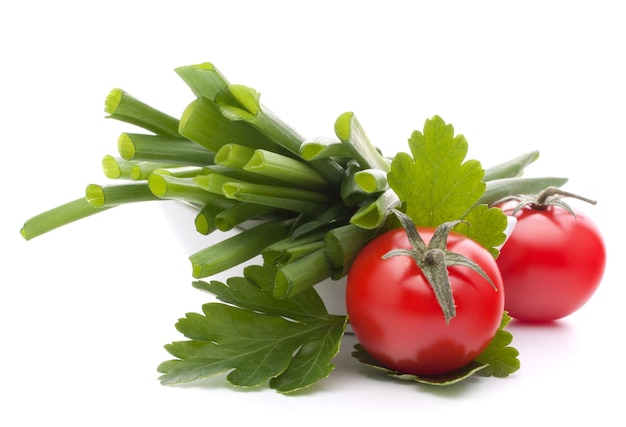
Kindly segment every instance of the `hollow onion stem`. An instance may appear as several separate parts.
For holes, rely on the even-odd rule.
[[[143,161],[139,162],[132,168],[130,176],[134,180],[147,180],[152,173],[157,170],[166,170],[169,168],[175,167],[176,165],[169,163],[165,163],[149,161]]]
[[[311,234],[294,239],[293,234],[282,240],[278,241],[264,249],[262,253],[263,257],[263,262],[266,264],[277,264],[281,258],[283,258],[288,252],[296,250],[300,246],[323,241],[326,232],[321,232],[317,233]]]
[[[215,164],[234,169],[244,170],[245,165],[248,163],[254,154],[254,149],[238,144],[225,144],[217,152],[214,160]]]
[[[199,211],[194,220],[194,224],[196,229],[199,233],[204,235],[208,235],[217,229],[216,223],[215,219],[218,214],[224,210],[222,207],[213,205],[204,205]]]
[[[154,170],[153,169],[153,173],[164,175],[168,175],[181,178],[192,178],[198,175],[202,175],[208,172],[205,167],[197,166],[184,166],[176,165],[178,166],[166,167],[161,167]]]
[[[225,208],[232,206],[235,202],[222,196],[211,193],[202,188],[193,181],[193,178],[181,178],[169,175],[164,175],[153,173],[148,180],[148,184],[151,191],[158,197],[162,199],[173,199],[198,204],[202,206],[209,205]]]
[[[275,262],[277,265],[284,266],[308,255],[323,248],[324,246],[323,240],[318,240],[308,243],[303,243],[292,247],[284,251],[280,256],[276,258]]]
[[[309,161],[318,159],[335,157],[344,158],[348,158],[350,154],[343,143],[338,138],[329,138],[315,137],[317,138],[305,140],[300,147],[300,154],[303,159]]]
[[[281,181],[287,185],[312,189],[319,189],[327,186],[328,182],[312,167],[304,162],[285,156],[265,150],[256,149],[243,168],[244,170]]]
[[[264,248],[273,243],[286,237],[291,227],[290,221],[275,221],[273,222],[266,222],[237,234],[199,251],[191,255],[189,259],[192,265],[192,275],[196,278],[201,278],[213,275],[240,264],[260,254]]]
[[[214,152],[218,151],[223,145],[232,143],[247,146],[254,149],[259,148],[275,149],[276,145],[273,141],[245,122],[228,120],[212,100],[205,98],[197,98],[186,107],[181,116],[179,130],[180,134]]]
[[[513,178],[507,178],[492,180],[487,182],[485,191],[483,195],[476,204],[485,204],[489,205],[507,197],[511,196],[536,193],[550,186],[559,187],[567,183],[568,178],[550,177],[515,177]]]
[[[107,96],[105,100],[105,112],[110,115],[107,117],[135,125],[159,135],[163,135],[175,137],[179,135],[178,130],[179,120],[152,107],[139,100],[121,89],[117,88],[112,90]]]
[[[123,159],[130,160],[137,160],[167,162],[177,164],[200,166],[212,164],[215,156],[215,153],[202,146],[187,139],[179,137],[173,137],[158,135],[152,135],[133,133],[122,133],[118,139],[118,150]]]
[[[532,151],[516,157],[507,161],[485,169],[483,180],[484,182],[491,181],[498,179],[520,177],[523,173],[525,168],[539,158],[539,151]]]
[[[24,239],[29,240],[53,230],[98,213],[108,210],[111,207],[105,207],[99,208],[92,205],[83,197],[81,197],[38,214],[26,220],[20,232]]]
[[[222,175],[218,174],[206,174],[204,175],[198,175],[193,178],[194,183],[195,183],[206,191],[224,196],[223,185],[227,183],[242,183],[246,181],[239,180]]]
[[[275,143],[277,147],[282,147],[286,152],[281,154],[289,155],[300,159],[300,148],[304,140],[302,136],[269,110],[261,106],[259,93],[253,89],[242,85],[232,85],[218,94],[215,101],[222,114],[227,118],[235,122],[244,122],[249,124]],[[342,175],[340,165],[332,159],[327,158],[313,161],[309,163],[332,184],[337,183]],[[280,152],[276,147],[269,151]]]
[[[246,182],[234,182],[223,183],[222,190],[227,198],[236,198],[240,194],[256,194],[264,196],[281,198],[314,202],[322,204],[330,203],[331,199],[325,194],[320,192],[288,187],[281,187],[270,185],[258,184]]]
[[[377,229],[366,229],[353,224],[348,224],[330,230],[324,237],[324,248],[326,256],[332,266],[334,271],[339,273],[337,278],[347,274],[352,262],[356,256],[366,244],[366,243],[376,235]]]
[[[355,214],[351,217],[350,222],[363,228],[370,229],[374,229],[382,226],[392,209],[400,206],[401,202],[396,193],[393,190],[389,189],[380,195],[374,200],[368,203],[364,203]]]
[[[315,218],[296,227],[292,234],[292,239],[298,239],[302,237],[318,231],[328,229],[329,227],[336,226],[348,216],[348,211],[343,203],[339,202],[331,206],[325,211],[316,216]]]
[[[337,136],[344,144],[347,150],[363,169],[379,169],[385,172],[389,172],[390,168],[390,162],[382,156],[370,141],[361,125],[352,112],[347,112],[339,116],[335,123],[335,132]]]
[[[387,173],[379,169],[366,169],[355,172],[354,179],[356,185],[367,194],[380,193],[388,189],[387,177]]]
[[[103,172],[106,177],[110,179],[132,179],[132,173],[133,169],[140,161],[131,161],[123,159],[123,158],[110,155],[105,155],[102,160],[101,164]]]
[[[273,292],[274,297],[280,299],[291,297],[310,288],[331,276],[332,271],[324,253],[324,249],[319,249],[311,253],[279,268],[276,274]]]
[[[246,203],[242,202],[225,209],[218,213],[215,217],[215,226],[221,231],[228,231],[240,225],[246,221],[255,219],[278,211],[279,210],[271,206],[260,205],[251,203]]]
[[[227,198],[245,202],[269,206],[290,211],[314,214],[318,214],[323,212],[327,209],[329,200],[326,196],[320,193],[284,187],[247,183],[236,183],[232,182],[223,185],[223,189],[224,193]]]
[[[146,182],[134,182],[117,185],[109,185],[89,184],[86,188],[85,194],[87,202],[93,206],[98,208],[115,206],[130,203],[159,200],[159,198],[153,194]]]
[[[229,85],[228,81],[225,77],[212,63],[205,62],[198,64],[179,67],[174,70],[179,76],[189,87],[197,97],[203,97],[213,101],[218,93]]]

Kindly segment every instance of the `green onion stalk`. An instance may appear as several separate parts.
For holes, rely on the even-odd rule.
[[[193,278],[206,278],[261,256],[261,264],[244,267],[244,277],[281,299],[292,297],[327,279],[339,280],[348,273],[351,263],[365,244],[388,227],[397,226],[388,214],[403,204],[386,180],[392,164],[370,140],[353,112],[341,114],[334,125],[335,136],[306,139],[263,105],[258,92],[246,86],[231,84],[212,63],[178,67],[175,72],[190,87],[193,97],[177,119],[137,99],[121,89],[113,89],[104,100],[106,117],[138,126],[143,132],[124,132],[118,137],[116,154],[105,155],[102,162],[104,177],[116,183],[88,184],[83,196],[32,217],[24,223],[20,233],[27,240],[110,208],[137,202],[174,200],[196,207],[197,214],[191,227],[203,236],[240,227],[240,232],[190,255]],[[523,178],[523,169],[538,157],[538,152],[532,152],[485,170],[486,191],[479,203],[489,204],[506,196],[564,184],[565,180],[556,178]]]

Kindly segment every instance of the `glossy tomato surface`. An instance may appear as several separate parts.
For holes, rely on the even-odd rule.
[[[575,210],[576,217],[561,207],[551,206],[539,211],[528,206],[516,212],[517,223],[510,237],[502,249],[497,261],[505,288],[505,308],[513,318],[524,321],[535,322],[545,322],[560,319],[576,311],[590,299],[600,284],[605,269],[606,255],[605,244],[598,228],[588,216],[579,210]],[[508,215],[512,215],[513,205],[507,204],[501,207]]]
[[[477,357],[489,344],[499,327],[503,312],[504,300],[501,277],[494,259],[486,250],[473,241],[451,232],[448,241],[448,249],[466,256],[481,266],[497,287],[497,292],[481,275],[467,267],[453,266],[448,268],[457,313],[447,325],[444,316],[433,291],[423,274],[412,258],[404,255],[382,260],[383,255],[395,248],[411,249],[404,229],[394,229],[372,240],[357,256],[348,274],[346,290],[346,305],[350,323],[356,337],[365,350],[387,368],[404,373],[420,375],[434,375],[449,372],[464,366]],[[423,240],[428,244],[434,230],[417,228]]]

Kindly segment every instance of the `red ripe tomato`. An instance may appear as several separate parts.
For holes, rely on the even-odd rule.
[[[574,210],[575,216],[562,207],[556,206],[546,206],[542,209],[534,209],[530,204],[516,212],[517,223],[511,235],[501,250],[497,263],[500,269],[506,293],[505,308],[511,317],[522,321],[537,322],[545,322],[560,319],[576,311],[590,299],[599,285],[604,272],[606,257],[604,241],[597,227],[588,216],[579,210]],[[507,203],[501,206],[506,214],[511,215],[516,203]]]
[[[496,289],[476,271],[464,266],[449,266],[448,272],[456,308],[456,316],[447,324],[433,290],[415,261],[410,256],[399,256],[383,259],[383,255],[394,249],[412,249],[404,229],[400,228],[387,232],[370,242],[358,255],[354,261],[347,277],[346,296],[347,311],[353,332],[364,349],[382,365],[398,372],[425,376],[446,373],[465,366],[477,357],[490,343],[499,327],[503,313],[504,297],[501,278],[495,261],[488,251],[472,240],[455,233],[450,232],[447,243],[448,250],[464,255],[479,265],[495,285]],[[423,228],[417,229],[426,244],[431,240],[434,230]]]

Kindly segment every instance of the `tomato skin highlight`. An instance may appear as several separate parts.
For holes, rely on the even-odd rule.
[[[395,248],[411,249],[404,229],[394,229],[383,234],[372,241],[361,251],[354,261],[347,277],[346,294],[346,303],[349,319],[353,332],[364,349],[384,366],[397,372],[426,376],[446,373],[465,366],[477,357],[490,343],[499,327],[504,307],[504,295],[501,277],[494,259],[487,251],[474,241],[452,232],[448,236],[448,250],[462,254],[476,262],[494,282],[497,291],[478,273],[467,267],[451,266],[448,270],[457,313],[447,325],[441,308],[429,283],[412,258],[403,255],[382,260],[383,255]],[[430,242],[434,229],[419,227],[418,231],[426,243]]]
[[[590,299],[597,289],[603,276],[606,262],[606,251],[604,241],[598,228],[588,216],[580,210],[574,209],[576,216],[558,206],[546,206],[544,210],[537,210],[527,205],[515,214],[518,223],[503,248],[497,260],[502,276],[506,293],[505,307],[510,316],[521,321],[534,322],[547,322],[557,320],[572,314],[579,309]],[[508,203],[500,206],[507,215],[512,215],[514,203]]]

